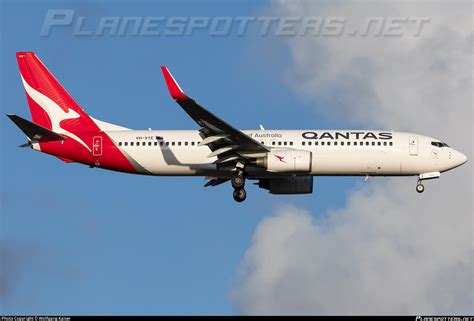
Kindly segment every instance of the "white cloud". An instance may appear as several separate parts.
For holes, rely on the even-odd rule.
[[[232,292],[233,301],[240,312],[247,314],[407,314],[474,313],[474,264],[472,186],[472,167],[469,163],[427,184],[425,194],[419,195],[414,192],[416,178],[379,178],[351,192],[346,207],[326,213],[312,213],[308,210],[284,205],[276,210],[276,214],[260,223],[243,261],[238,283]],[[303,97],[314,101],[316,110],[329,117],[341,117],[357,125],[418,132],[443,139],[472,158],[472,49],[473,39],[471,2],[367,2],[361,1],[309,2],[278,2],[270,11],[285,16],[311,15],[344,16],[352,22],[371,16],[429,16],[431,20],[418,37],[385,38],[381,37],[353,38],[295,37],[278,39],[285,42],[292,57],[285,74],[288,85]]]
[[[415,195],[413,180],[396,179],[388,184],[380,180],[372,182],[369,187],[353,193],[350,197],[346,208],[329,212],[322,218],[315,221],[307,210],[289,206],[279,207],[275,216],[265,219],[258,227],[251,246],[244,259],[239,287],[234,290],[232,296],[242,314],[411,314],[473,313],[473,267],[472,230],[470,218],[471,210],[464,200],[472,195],[471,190],[460,191],[448,201],[443,201],[446,197],[445,182],[430,185],[426,196]],[[446,180],[453,181],[459,178],[452,176]]]
[[[324,105],[317,104],[318,111],[330,116],[339,116],[358,124],[369,124],[396,129],[431,131],[449,135],[450,129],[440,126],[440,119],[446,119],[450,123],[462,121],[469,129],[473,117],[456,118],[452,116],[472,114],[472,52],[473,36],[471,2],[458,3],[394,2],[385,1],[379,2],[352,1],[338,2],[301,2],[296,3],[282,2],[273,10],[282,15],[299,15],[342,16],[347,19],[347,30],[351,25],[362,26],[366,18],[373,16],[392,17],[401,16],[430,18],[430,22],[424,25],[419,37],[413,37],[409,31],[402,37],[321,37],[294,37],[285,39],[293,61],[287,68],[287,83],[297,92],[318,102],[323,98],[330,102]]]

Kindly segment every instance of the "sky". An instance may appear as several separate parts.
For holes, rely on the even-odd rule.
[[[427,184],[424,195],[415,194],[415,178],[372,178],[366,184],[362,178],[316,177],[313,195],[275,196],[250,185],[246,202],[238,204],[232,198],[230,185],[206,188],[202,177],[144,177],[93,169],[77,164],[66,164],[53,157],[17,147],[26,139],[6,117],[1,118],[0,312],[4,314],[261,314],[474,313],[472,170],[470,163]],[[472,22],[470,1],[448,5],[444,2],[347,2],[189,1],[88,1],[1,1],[1,111],[30,117],[14,54],[18,51],[34,51],[77,101],[92,117],[134,129],[195,129],[196,125],[169,96],[159,68],[166,64],[187,94],[231,124],[242,129],[268,128],[281,129],[367,128],[415,131],[439,138],[472,157]],[[356,22],[366,16],[396,15],[429,16],[432,20],[418,37],[366,37],[261,36],[259,27],[251,26],[241,37],[235,30],[226,36],[214,36],[204,29],[183,36],[104,35],[80,36],[74,33],[74,24],[83,16],[85,29],[94,30],[102,16],[214,17],[327,15],[344,17]],[[52,28],[48,36],[39,35],[49,9],[75,10],[72,25]]]

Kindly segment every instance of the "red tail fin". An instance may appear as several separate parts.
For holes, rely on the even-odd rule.
[[[38,58],[33,52],[17,52],[16,56],[32,117],[34,124],[13,115],[9,116],[27,135],[30,139],[35,141],[34,148],[46,153],[56,156],[65,161],[74,161],[95,166],[100,166],[110,169],[128,172],[137,172],[133,165],[104,131],[113,130],[127,130],[122,127],[97,120],[87,115]],[[100,153],[96,153],[94,147],[97,141],[100,141]],[[107,152],[102,154],[102,147]]]
[[[31,114],[33,121],[37,124],[50,129],[58,133],[76,133],[79,131],[99,131],[98,127],[94,122],[82,109],[62,86],[33,52],[16,52],[17,59]]]

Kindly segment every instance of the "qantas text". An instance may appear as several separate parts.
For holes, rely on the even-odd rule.
[[[308,139],[358,139],[356,140],[363,139],[361,140],[369,139],[373,139],[388,140],[392,139],[392,133],[384,132],[377,133],[369,132],[355,131],[349,132],[324,132],[320,133],[316,132],[308,131],[303,133],[302,132],[302,137]]]

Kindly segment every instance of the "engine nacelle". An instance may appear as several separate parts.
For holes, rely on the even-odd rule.
[[[264,168],[270,172],[286,172],[290,173],[303,172],[310,172],[312,164],[312,153],[308,151],[298,150],[273,150],[268,152],[265,157],[256,160],[256,165]]]
[[[283,178],[261,179],[259,181],[259,187],[266,189],[272,194],[308,194],[312,193],[313,189],[313,176],[295,176],[293,177]]]

